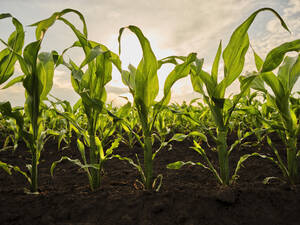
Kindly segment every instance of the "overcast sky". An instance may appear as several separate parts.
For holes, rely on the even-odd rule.
[[[119,29],[130,24],[139,26],[149,40],[158,59],[172,55],[186,55],[193,51],[206,61],[203,67],[210,70],[220,39],[223,43],[224,49],[229,38],[235,28],[241,23],[255,10],[262,7],[270,7],[276,10],[283,17],[292,33],[291,35],[283,29],[277,19],[269,12],[264,12],[258,15],[249,32],[251,44],[260,56],[264,58],[271,49],[284,42],[300,38],[300,0],[180,0],[50,0],[0,0],[0,7],[1,13],[10,13],[21,21],[25,27],[26,35],[26,44],[34,40],[34,28],[25,26],[48,17],[54,12],[67,8],[77,9],[83,14],[87,22],[89,39],[105,44],[113,51],[118,52],[118,44],[117,40]],[[60,52],[75,41],[74,34],[65,25],[58,21],[46,34],[43,44],[43,51],[56,50]],[[73,103],[78,99],[78,95],[74,92],[70,83],[70,75],[67,70],[62,67],[58,67],[55,73],[54,82],[52,93],[60,98],[68,100]],[[123,68],[130,64],[137,65],[141,57],[141,51],[136,38],[127,31],[122,38],[122,54]],[[129,96],[127,89],[122,83],[119,74],[114,69],[112,81],[108,85],[108,100],[117,103],[121,101],[120,95]],[[189,78],[177,82],[172,90],[173,101],[190,100],[198,96],[193,92]],[[0,101],[9,100],[15,105],[24,105],[24,90],[21,84],[6,90],[0,90]],[[0,37],[6,39],[13,29],[10,19],[0,20]],[[73,51],[66,55],[66,59],[71,58],[77,62],[82,61],[83,54],[79,51]],[[160,87],[162,90],[164,79],[172,67],[165,67],[159,73]],[[247,57],[245,70],[249,71],[253,70],[253,59],[250,53]],[[80,20],[74,16],[67,16],[73,23],[80,27]],[[238,88],[234,86],[227,91],[233,92]],[[300,90],[299,81],[295,90]]]

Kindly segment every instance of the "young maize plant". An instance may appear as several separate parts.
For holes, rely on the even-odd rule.
[[[101,181],[101,172],[104,162],[110,158],[115,148],[118,147],[119,142],[118,138],[113,142],[110,148],[104,151],[102,141],[98,138],[97,133],[101,124],[100,118],[100,114],[105,112],[105,106],[106,94],[105,85],[111,80],[112,64],[113,62],[120,71],[121,65],[120,61],[117,55],[110,51],[104,45],[88,40],[87,33],[87,27],[83,15],[78,11],[70,9],[66,9],[60,12],[57,12],[47,19],[39,22],[35,24],[38,30],[42,29],[43,24],[53,24],[56,20],[60,20],[70,27],[78,39],[70,48],[67,48],[59,59],[59,62],[71,70],[71,80],[74,90],[80,95],[85,114],[88,122],[87,129],[80,127],[77,122],[66,114],[60,113],[71,122],[81,133],[84,139],[84,144],[78,137],[77,141],[77,145],[81,155],[83,163],[81,163],[79,159],[74,160],[64,156],[60,160],[53,163],[51,167],[51,173],[53,176],[53,171],[57,164],[64,160],[67,160],[79,166],[84,169],[88,176],[91,190],[94,190],[100,187]],[[85,58],[82,63],[78,67],[71,59],[68,63],[63,60],[63,54],[72,47],[79,47],[83,49],[85,56]],[[74,25],[62,16],[69,12],[75,13],[79,17],[83,24],[83,32],[79,31]],[[86,158],[85,145],[89,146],[89,163]],[[82,69],[87,66],[85,73]]]
[[[80,99],[76,102],[72,108],[71,103],[65,100],[61,100],[53,95],[49,95],[57,101],[53,101],[48,99],[52,106],[51,108],[49,107],[46,114],[46,122],[48,129],[48,134],[58,137],[57,143],[60,150],[62,142],[66,144],[62,149],[69,148],[71,144],[72,140],[72,133],[75,132],[80,137],[80,131],[67,119],[64,117],[66,116],[70,118],[75,121],[85,122],[83,115],[79,109],[82,104]],[[56,107],[60,107],[63,111],[62,114]],[[80,123],[79,126],[83,127]],[[65,116],[62,116],[63,113]]]
[[[257,75],[253,75],[241,80],[240,83],[240,93],[235,95],[232,102],[225,98],[226,89],[239,77],[244,67],[245,55],[249,47],[249,38],[247,32],[257,15],[259,13],[263,11],[271,11],[281,21],[281,25],[287,30],[289,30],[283,20],[277,12],[270,8],[263,8],[256,11],[239,26],[233,33],[227,46],[222,53],[224,64],[224,78],[218,83],[218,75],[219,63],[222,51],[222,46],[220,42],[217,53],[213,63],[212,69],[210,74],[202,69],[203,61],[198,59],[196,61],[192,68],[191,79],[192,84],[195,91],[203,95],[204,100],[211,110],[212,116],[216,126],[216,136],[214,138],[218,155],[219,165],[219,173],[215,168],[208,158],[204,150],[195,140],[193,149],[197,151],[206,160],[208,167],[201,163],[196,163],[188,162],[188,164],[199,165],[212,171],[212,172],[220,184],[227,186],[237,177],[237,173],[242,163],[250,156],[246,155],[241,157],[231,179],[230,175],[229,158],[230,154],[237,144],[250,134],[247,131],[241,140],[234,142],[228,150],[227,140],[230,118],[240,99],[250,87],[251,84]],[[186,163],[180,161],[168,165],[168,168],[177,169],[186,164]]]
[[[257,115],[267,120],[266,105],[256,98],[264,98],[266,95],[259,95],[259,92],[255,92],[251,93],[249,88],[248,93],[241,99],[239,104],[235,111],[234,119],[233,117],[232,120],[238,122],[238,139],[242,138],[239,134],[243,131],[248,131],[254,134],[257,140],[256,141],[252,141],[251,146],[256,146],[260,149],[262,145],[261,144],[268,132],[264,125],[262,121],[257,119]],[[249,144],[251,143],[246,143]]]
[[[0,52],[0,85],[4,83],[13,75],[14,71],[14,66],[18,58],[10,51],[10,48],[16,52],[20,54],[22,50],[24,43],[24,32],[22,24],[15,18],[8,14],[0,14],[0,19],[12,18],[12,22],[15,27],[15,32],[11,33],[8,39],[8,42],[6,43],[1,39],[1,42],[5,43],[9,47],[7,47]],[[9,126],[15,135],[11,136],[7,136],[4,144],[4,148],[2,150],[6,149],[10,149],[8,145],[10,138],[14,144],[13,149],[15,150],[18,145],[18,141],[20,137],[20,132],[16,125],[14,120],[9,120]],[[0,108],[3,108],[6,102],[0,103]],[[3,89],[7,88],[10,85],[7,85],[2,88]],[[6,116],[4,113],[2,116]]]
[[[143,185],[145,189],[150,190],[154,187],[157,179],[153,180],[153,161],[157,153],[157,151],[153,154],[152,147],[152,135],[155,121],[158,114],[169,101],[171,96],[171,88],[174,83],[181,78],[186,77],[190,72],[190,65],[196,58],[196,54],[192,53],[185,57],[183,63],[175,66],[175,67],[168,76],[164,85],[164,97],[156,104],[155,99],[158,93],[159,89],[157,73],[158,69],[165,63],[170,61],[157,61],[157,60],[151,48],[149,40],[145,37],[140,29],[136,26],[130,25],[131,26],[121,28],[119,32],[119,55],[121,52],[121,37],[124,29],[128,29],[136,35],[141,45],[143,56],[137,68],[129,65],[129,71],[123,70],[122,73],[122,79],[124,84],[127,85],[134,99],[134,104],[137,110],[140,123],[142,128],[143,136],[142,146],[144,151],[144,168],[142,168],[138,159],[138,164],[135,164],[131,159],[119,157],[119,159],[127,160],[138,169],[141,175]],[[162,176],[159,176],[161,185]]]
[[[298,183],[299,183],[299,163],[300,151],[297,152],[297,143],[300,132],[299,117],[297,117],[295,111],[291,106],[290,102],[292,95],[292,90],[300,75],[300,39],[294,41],[281,44],[281,45],[271,50],[267,55],[264,61],[254,52],[255,62],[258,71],[259,77],[257,80],[256,85],[252,85],[252,88],[262,91],[267,94],[269,102],[278,110],[281,118],[279,121],[274,121],[278,127],[283,127],[283,141],[286,146],[287,161],[285,165],[273,143],[269,137],[268,142],[273,150],[278,160],[268,157],[278,165],[287,181],[292,185]],[[286,52],[296,51],[298,54],[294,57],[284,56]],[[272,95],[264,86],[265,82],[272,90],[274,95]],[[272,71],[276,69],[280,65],[277,76]]]
[[[24,107],[25,112],[30,121],[30,127],[29,131],[24,129],[24,120],[21,118],[19,113],[12,110],[9,104],[4,104],[5,110],[8,115],[16,120],[20,130],[21,130],[23,139],[31,152],[32,160],[31,164],[26,166],[28,167],[30,174],[30,178],[26,176],[30,184],[30,193],[38,193],[38,167],[40,155],[45,141],[45,137],[44,126],[42,118],[42,108],[43,102],[46,98],[52,87],[55,64],[58,57],[57,52],[50,52],[52,53],[44,52],[40,53],[41,45],[42,41],[47,30],[52,24],[43,25],[36,30],[36,41],[29,43],[24,49],[22,55],[8,44],[3,42],[8,47],[10,52],[16,57],[24,74],[12,80],[5,86],[6,88],[11,86],[18,82],[22,82],[25,89],[25,93],[26,101]]]
[[[136,143],[141,141],[140,140],[140,136],[137,134],[141,133],[141,127],[138,121],[138,117],[137,112],[132,106],[130,102],[128,102],[118,110],[115,115],[119,118],[121,118],[123,122],[119,123],[118,122],[118,126],[116,130],[118,138],[131,149],[133,149]]]
[[[14,17],[7,13],[3,13],[5,14],[0,14],[0,19],[11,18],[13,24],[15,28],[14,32],[10,34],[7,43],[1,39],[0,40],[6,47],[0,53],[0,85],[4,83],[13,75],[14,71],[14,67],[17,60],[17,56],[13,52],[21,54],[24,43],[24,32],[22,24]],[[0,111],[3,118],[11,118],[13,119],[10,123],[15,135],[14,140],[14,145],[13,149],[17,149],[17,143],[20,136],[21,138],[21,132],[20,128],[15,124],[23,121],[22,116],[18,108],[12,108],[10,102],[0,102]],[[8,164],[0,161],[0,167],[10,174],[12,169],[24,175],[27,173],[22,172],[19,167]],[[3,89],[10,87],[9,83],[2,88]],[[6,147],[6,143],[3,149],[10,149]],[[5,142],[7,142],[7,138]]]

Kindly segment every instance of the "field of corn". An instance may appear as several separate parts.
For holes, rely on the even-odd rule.
[[[0,20],[11,20],[15,30],[7,40],[0,39],[4,47],[0,53],[0,82],[2,89],[10,88],[18,83],[23,84],[26,100],[23,106],[13,107],[10,102],[13,98],[0,103],[0,224],[96,224],[111,225],[120,224],[137,225],[176,224],[185,225],[266,224],[287,225],[300,224],[300,181],[299,174],[300,92],[294,93],[293,88],[300,75],[300,39],[283,43],[269,51],[264,60],[250,46],[251,41],[247,33],[257,14],[269,11],[279,20],[283,29],[290,32],[285,22],[277,12],[270,8],[263,8],[256,11],[234,30],[226,47],[220,42],[211,70],[203,70],[204,59],[195,53],[184,56],[172,56],[161,59],[156,58],[151,48],[151,44],[140,28],[132,25],[119,29],[119,53],[114,53],[102,44],[88,39],[86,21],[79,11],[66,9],[32,25],[36,28],[36,41],[24,46],[25,35],[22,23],[15,17],[7,13],[0,14]],[[58,21],[72,30],[78,40],[62,52],[40,52],[47,30]],[[55,70],[59,65],[68,68],[74,92],[80,96],[80,100],[73,106],[67,101],[50,94]],[[125,28],[137,36],[143,55],[138,67],[130,65],[127,70],[122,69],[122,63],[120,59],[122,34]],[[105,87],[111,80],[114,66],[134,99],[119,108],[106,103],[107,94]],[[200,93],[202,97],[189,103],[178,104],[170,103],[171,89],[174,83],[185,77],[189,77],[195,92]],[[162,99],[156,99],[159,89],[157,71],[166,64],[173,64],[174,68],[165,81]],[[65,53],[72,48],[80,48],[86,56],[79,66],[71,58],[66,61]],[[244,73],[245,56],[248,51],[253,52],[256,71]],[[240,84],[239,93],[227,97],[226,91],[236,79]],[[65,14],[76,14],[82,22],[82,31],[66,18]],[[13,76],[16,65],[20,66],[23,75]],[[219,65],[224,65],[224,72],[219,75]]]

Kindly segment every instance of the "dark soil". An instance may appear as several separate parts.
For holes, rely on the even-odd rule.
[[[219,186],[212,174],[207,170],[197,166],[185,166],[179,170],[166,170],[166,164],[180,160],[197,162],[202,160],[196,152],[190,149],[191,140],[179,143],[173,143],[173,148],[169,152],[166,148],[158,154],[154,165],[156,174],[163,174],[163,184],[159,192],[142,191],[135,181],[139,176],[138,172],[128,163],[114,159],[107,162],[104,173],[101,188],[95,192],[90,191],[86,174],[77,167],[68,162],[64,162],[58,165],[52,178],[50,174],[51,163],[66,154],[74,159],[80,157],[75,145],[65,150],[58,150],[55,142],[47,143],[41,157],[39,168],[39,181],[40,195],[34,195],[24,194],[24,187],[29,188],[27,182],[22,175],[14,173],[10,176],[0,169],[0,224],[32,225],[37,224],[73,224],[88,225],[93,224],[112,225],[212,225],[300,225],[300,186],[291,187],[278,181],[273,181],[267,185],[261,184],[264,178],[270,176],[281,177],[281,171],[268,160],[254,157],[245,162],[245,166],[239,172],[240,176],[236,183],[229,188]],[[15,153],[7,152],[0,152],[0,160],[9,163],[25,168],[25,164],[30,162],[30,155],[22,143]],[[260,144],[260,148],[244,147],[234,150],[231,156],[231,164],[235,165],[240,156],[255,151],[271,155],[273,154],[266,145]],[[122,144],[114,153],[135,158],[135,152],[140,154],[141,150],[138,146],[134,149],[130,150]],[[214,164],[218,163],[216,153],[208,149],[208,154]],[[284,147],[278,142],[279,150],[284,154]]]

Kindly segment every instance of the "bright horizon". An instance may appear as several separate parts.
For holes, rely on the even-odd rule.
[[[292,33],[291,35],[281,27],[277,18],[267,11],[259,14],[249,30],[250,42],[252,46],[263,59],[272,48],[282,43],[300,38],[300,0],[267,0],[262,3],[258,0],[239,1],[235,0],[217,0],[205,2],[198,0],[183,1],[179,0],[166,0],[162,1],[150,0],[146,1],[129,0],[125,1],[119,0],[108,0],[96,1],[70,0],[62,2],[58,0],[41,1],[35,0],[1,0],[1,13],[10,13],[23,24],[25,31],[25,45],[34,40],[34,28],[26,26],[49,17],[52,13],[67,8],[72,8],[80,11],[84,15],[88,29],[88,38],[106,45],[111,50],[118,54],[118,33],[120,28],[132,24],[138,26],[149,40],[157,60],[171,55],[187,55],[192,52],[196,52],[199,57],[204,58],[204,68],[210,70],[220,39],[224,49],[233,30],[245,20],[252,12],[262,7],[270,7],[276,10],[284,19]],[[75,36],[70,29],[58,21],[46,34],[42,50],[46,51],[55,50],[60,53],[75,41]],[[67,100],[73,104],[80,98],[73,90],[70,81],[70,73],[60,65],[55,72],[53,89],[51,93],[59,98]],[[127,30],[122,37],[122,47],[121,58],[123,69],[130,63],[136,66],[140,60],[142,55],[139,43],[134,35]],[[114,68],[112,80],[107,84],[108,101],[118,105],[125,101],[119,95],[130,97],[127,87],[121,83],[121,75]],[[178,102],[187,101],[200,96],[193,91],[188,77],[177,82],[172,89],[172,100]],[[6,90],[1,90],[0,101],[11,101],[13,105],[24,105],[24,89],[20,83]],[[0,20],[0,38],[7,40],[8,35],[12,32],[13,26],[10,19]],[[158,73],[160,87],[162,91],[164,81],[173,66],[164,66]],[[65,59],[71,58],[76,62],[80,62],[84,56],[80,51],[72,50]],[[244,72],[254,70],[254,64],[252,55],[248,53]],[[80,20],[74,16],[68,16],[72,23],[81,28]],[[233,85],[229,92],[234,92],[239,86]],[[300,85],[298,81],[294,91],[300,91]],[[16,74],[20,73],[20,69],[16,68]],[[161,93],[157,98],[161,98]]]

